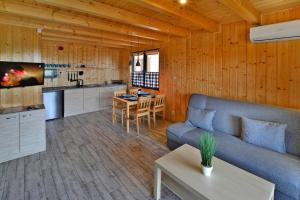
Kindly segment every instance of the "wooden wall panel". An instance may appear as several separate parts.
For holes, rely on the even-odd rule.
[[[200,93],[214,96],[251,102],[261,103],[274,105],[296,109],[300,109],[300,40],[272,42],[268,43],[254,44],[249,41],[249,30],[250,26],[245,22],[237,22],[235,23],[222,25],[220,33],[210,33],[203,31],[198,31],[192,32],[190,38],[182,39],[172,37],[161,47],[161,56],[164,60],[161,64],[162,78],[161,83],[160,92],[167,94],[167,118],[173,121],[183,120],[185,117],[188,97],[193,93]],[[262,17],[263,24],[268,24],[296,19],[300,19],[300,8],[296,8],[266,15]]]
[[[0,25],[0,60],[5,61],[43,62],[47,63],[64,64],[70,64],[74,67],[70,69],[65,69],[61,70],[61,77],[52,81],[49,79],[45,80],[45,87],[69,85],[71,84],[67,81],[67,70],[82,70],[79,66],[83,64],[88,67],[83,70],[85,73],[83,77],[85,84],[103,83],[105,81],[110,81],[113,79],[128,78],[126,73],[128,64],[128,52],[124,50],[94,46],[55,42],[48,42],[42,41],[40,36],[35,29],[6,25]],[[0,89],[0,108],[32,105],[42,103],[42,97],[41,86],[33,86],[35,87],[30,87],[7,89]],[[58,46],[63,46],[64,50],[59,52]]]
[[[71,64],[72,68],[59,68],[60,77],[52,80],[47,78],[45,81],[45,87],[51,87],[71,85],[77,84],[74,82],[72,83],[67,80],[68,71],[84,71],[84,75],[81,77],[84,81],[84,84],[90,84],[103,83],[106,81],[110,82],[113,79],[121,79],[120,71],[123,70],[123,66],[128,66],[128,56],[127,59],[127,65],[124,61],[124,50],[95,46],[86,45],[74,43],[59,42],[47,41],[42,41],[42,62],[52,64]],[[86,68],[80,68],[81,64],[86,65]],[[63,47],[63,50],[59,50],[59,47]]]
[[[41,62],[40,49],[40,38],[35,29],[18,27],[14,26],[4,25],[0,25],[0,61],[13,61],[36,62]],[[0,107],[4,107],[23,106],[37,104],[42,102],[41,93],[41,86],[35,86],[33,87],[18,88],[8,89],[0,89]]]

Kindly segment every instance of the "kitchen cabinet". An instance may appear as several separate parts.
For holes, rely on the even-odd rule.
[[[36,110],[32,111],[28,111],[20,113],[20,152],[35,152],[44,151],[46,146],[46,138],[45,131],[41,131],[41,130],[45,130],[45,114],[44,110]]]
[[[112,98],[114,94],[114,91],[117,90],[115,87],[104,87],[100,89],[100,100],[101,108],[107,108],[111,106],[112,106]]]
[[[112,106],[112,98],[114,95],[114,91],[121,90],[121,89],[125,89],[127,88],[126,85],[122,85],[120,86],[116,86],[106,87],[100,88],[100,102],[101,108],[107,108]]]
[[[84,88],[84,111],[85,113],[90,112],[99,111],[101,107],[100,102],[100,88],[98,87],[94,87],[96,88]]]
[[[8,114],[0,115],[0,158],[8,158],[12,155],[19,153],[19,115],[18,113],[14,113],[12,114]]]
[[[79,114],[84,113],[84,106],[83,102],[84,102],[83,92],[83,88],[79,88],[75,89],[69,89],[64,91],[64,116],[70,116]]]
[[[23,111],[12,113],[4,114],[0,114],[0,163],[3,162],[22,157],[36,153],[41,152],[46,150],[46,139],[45,116],[45,109],[35,109],[37,110]]]
[[[64,90],[64,117],[85,113],[98,111],[112,106],[112,98],[114,94],[114,91],[121,89],[126,89],[126,85],[115,85],[111,86],[103,86],[87,88],[82,88],[68,89]]]

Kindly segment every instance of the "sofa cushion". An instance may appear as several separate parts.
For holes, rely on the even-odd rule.
[[[206,104],[208,96],[200,94],[193,94],[190,98],[189,102],[189,106],[192,107],[200,109],[204,109],[206,108]]]
[[[295,155],[300,157],[300,112],[295,110],[282,108],[266,105],[260,104],[250,103],[239,101],[225,99],[216,97],[212,97],[201,94],[192,94],[189,101],[189,106],[202,109],[217,110],[213,123],[214,130],[220,131],[227,134],[238,136],[240,136],[241,132],[241,116],[245,116],[249,118],[267,121],[272,121],[287,124],[286,135],[286,149],[287,153]]]
[[[285,124],[264,121],[251,119],[244,117],[242,117],[242,137],[243,141],[262,147],[282,153],[286,153],[285,140],[285,132],[287,125]]]
[[[214,133],[217,142],[216,157],[228,162],[247,171],[265,179],[276,184],[276,189],[282,193],[295,199],[300,199],[300,158],[298,157],[286,154],[283,154],[266,149],[258,147],[254,145],[246,143],[236,137],[216,132],[218,133]]]
[[[216,111],[213,110],[201,109],[190,107],[188,109],[188,121],[193,125],[196,127],[210,131],[213,131],[213,127],[212,125],[213,119],[215,115]]]
[[[197,128],[192,130],[191,130],[187,132],[181,137],[181,141],[185,144],[188,144],[193,146],[197,148],[198,148],[199,144],[200,135],[204,134],[207,131],[199,128]]]
[[[170,125],[167,129],[168,138],[173,140],[179,143],[183,143],[182,142],[180,139],[185,133],[197,128],[192,125],[188,123],[180,122],[178,123],[177,123]]]

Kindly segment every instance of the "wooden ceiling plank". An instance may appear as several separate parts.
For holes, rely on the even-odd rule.
[[[58,31],[70,34],[76,34],[88,36],[93,37],[97,37],[110,39],[123,41],[124,42],[137,43],[151,45],[156,42],[151,40],[142,38],[138,38],[133,36],[129,36],[115,33],[106,31],[95,30],[84,28],[65,25],[30,18],[4,13],[0,13],[0,24],[5,24],[25,27],[32,28],[40,28],[46,31],[50,30],[53,31]]]
[[[43,36],[42,38],[41,36],[42,41],[46,41],[59,42],[63,42],[75,44],[80,44],[84,45],[97,46],[108,47],[112,48],[125,49],[129,49],[128,47],[124,46],[112,45],[114,44],[99,43],[91,42],[83,40],[74,40],[66,38],[56,37]]]
[[[147,6],[145,7],[150,7],[177,16],[194,24],[200,29],[204,29],[211,32],[215,32],[219,31],[219,23],[205,16],[195,12],[191,10],[187,10],[187,9],[183,7],[179,7],[170,2],[166,1],[156,0],[130,0],[130,1],[139,5],[143,6],[143,4]]]
[[[140,28],[119,23],[115,22],[112,22],[105,20],[98,19],[81,15],[74,14],[72,13],[54,9],[52,8],[39,5],[22,2],[2,0],[0,0],[0,12],[9,13],[24,16],[61,23],[67,24],[94,29],[107,31],[144,38],[154,40],[158,40],[163,41],[169,38],[164,34],[159,33],[154,31],[151,31]]]
[[[136,26],[148,29],[165,33],[178,36],[184,37],[188,35],[189,31],[183,28],[170,24],[166,22],[135,13],[119,8],[115,7],[102,3],[91,0],[92,1],[72,0],[35,0],[40,3],[58,7],[84,13],[98,17],[102,17],[108,19]]]
[[[66,38],[74,40],[83,40],[91,42],[102,43],[117,45],[122,46],[137,46],[137,44],[133,44],[126,42],[119,41],[106,39],[100,39],[87,37],[78,35],[74,35],[62,33],[56,32],[51,31],[51,32],[44,31],[40,34],[43,36],[58,37],[62,38]]]
[[[256,9],[249,1],[250,0],[218,0],[218,2],[229,8],[233,11],[243,19],[252,24],[256,24],[261,22],[261,16],[259,12]]]

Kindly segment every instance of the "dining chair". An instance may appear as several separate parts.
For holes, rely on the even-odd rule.
[[[129,94],[132,95],[137,95],[138,92],[140,88],[132,88],[130,89],[129,90]]]
[[[139,136],[139,122],[141,118],[147,116],[148,122],[148,126],[150,129],[150,110],[152,99],[149,97],[140,97],[139,96],[138,101],[136,108],[130,111],[130,114],[134,116],[134,121],[136,121],[137,132]]]
[[[165,95],[161,95],[163,94],[159,95],[156,95],[154,99],[150,109],[150,114],[151,112],[154,124],[154,128],[156,125],[156,114],[160,112],[162,112],[163,120],[165,120]]]
[[[124,116],[126,109],[126,104],[124,103],[118,102],[114,102],[113,101],[115,110],[117,110],[121,111],[121,123],[123,126],[124,120]],[[126,89],[124,89],[120,90],[114,91],[114,97],[119,97],[125,94],[126,94]],[[115,113],[113,116],[113,119],[115,122],[117,117]]]

